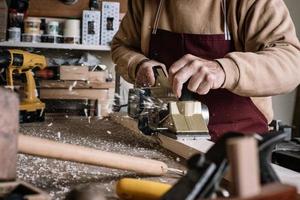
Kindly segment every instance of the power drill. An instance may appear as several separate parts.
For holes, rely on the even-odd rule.
[[[34,76],[32,70],[36,68],[43,69],[47,67],[47,62],[45,57],[40,55],[35,54],[20,50],[4,50],[0,52],[0,69],[6,69],[6,75],[7,87],[13,90],[14,86],[13,75],[16,74],[20,75],[25,74],[26,79],[26,83],[24,88],[25,98],[21,99],[20,106],[20,123],[27,122],[44,121],[45,115],[44,113],[45,105],[38,97],[35,80],[34,81]]]

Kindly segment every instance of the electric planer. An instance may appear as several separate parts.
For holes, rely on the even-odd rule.
[[[189,140],[210,139],[207,126],[209,119],[209,114],[207,106],[203,104],[194,98],[194,94],[187,89],[187,85],[184,84],[183,95],[180,99],[176,98],[172,91],[166,74],[161,66],[157,66],[153,68],[156,81],[154,87],[136,88],[129,90],[128,105],[128,115],[138,121],[138,129],[147,135],[151,135],[159,133],[183,142]]]

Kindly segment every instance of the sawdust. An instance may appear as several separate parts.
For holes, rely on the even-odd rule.
[[[178,159],[160,147],[153,141],[149,138],[142,135],[137,135],[129,130],[115,123],[108,119],[97,120],[93,119],[67,117],[47,117],[46,121],[42,123],[21,124],[20,132],[27,135],[31,135],[54,140],[66,143],[81,145],[98,149],[104,151],[114,152],[118,153],[146,158],[156,159],[167,163],[169,167],[183,169],[185,168],[179,163],[175,161]],[[66,161],[62,161],[19,154],[18,159],[17,175],[19,179],[30,183],[48,192],[53,199],[63,199],[66,194],[73,188],[78,185],[87,184],[94,184],[104,189],[107,199],[117,199],[115,193],[115,184],[117,180],[123,177],[131,177],[142,178],[135,173],[124,171],[92,166]],[[145,178],[162,182],[173,183],[178,179],[171,177],[142,177]]]

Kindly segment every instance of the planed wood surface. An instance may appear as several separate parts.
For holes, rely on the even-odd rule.
[[[16,176],[16,167],[17,145],[17,135],[19,128],[19,101],[16,95],[8,90],[2,89],[0,87],[0,181],[14,180]]]

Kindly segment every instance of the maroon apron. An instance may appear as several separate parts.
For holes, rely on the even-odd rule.
[[[265,117],[254,104],[250,98],[237,95],[225,89],[217,89],[215,90],[211,90],[207,95],[197,95],[197,99],[203,103],[206,104],[209,110],[210,117],[208,127],[212,140],[215,141],[226,132],[233,131],[248,133],[263,133],[268,131],[268,123]],[[176,61],[185,55],[190,54],[206,59],[210,60],[222,58],[230,52],[234,51],[233,43],[229,40],[226,40],[224,34],[210,35],[176,33],[164,30],[158,29],[151,36],[149,51],[149,57],[162,63],[169,67]]]

